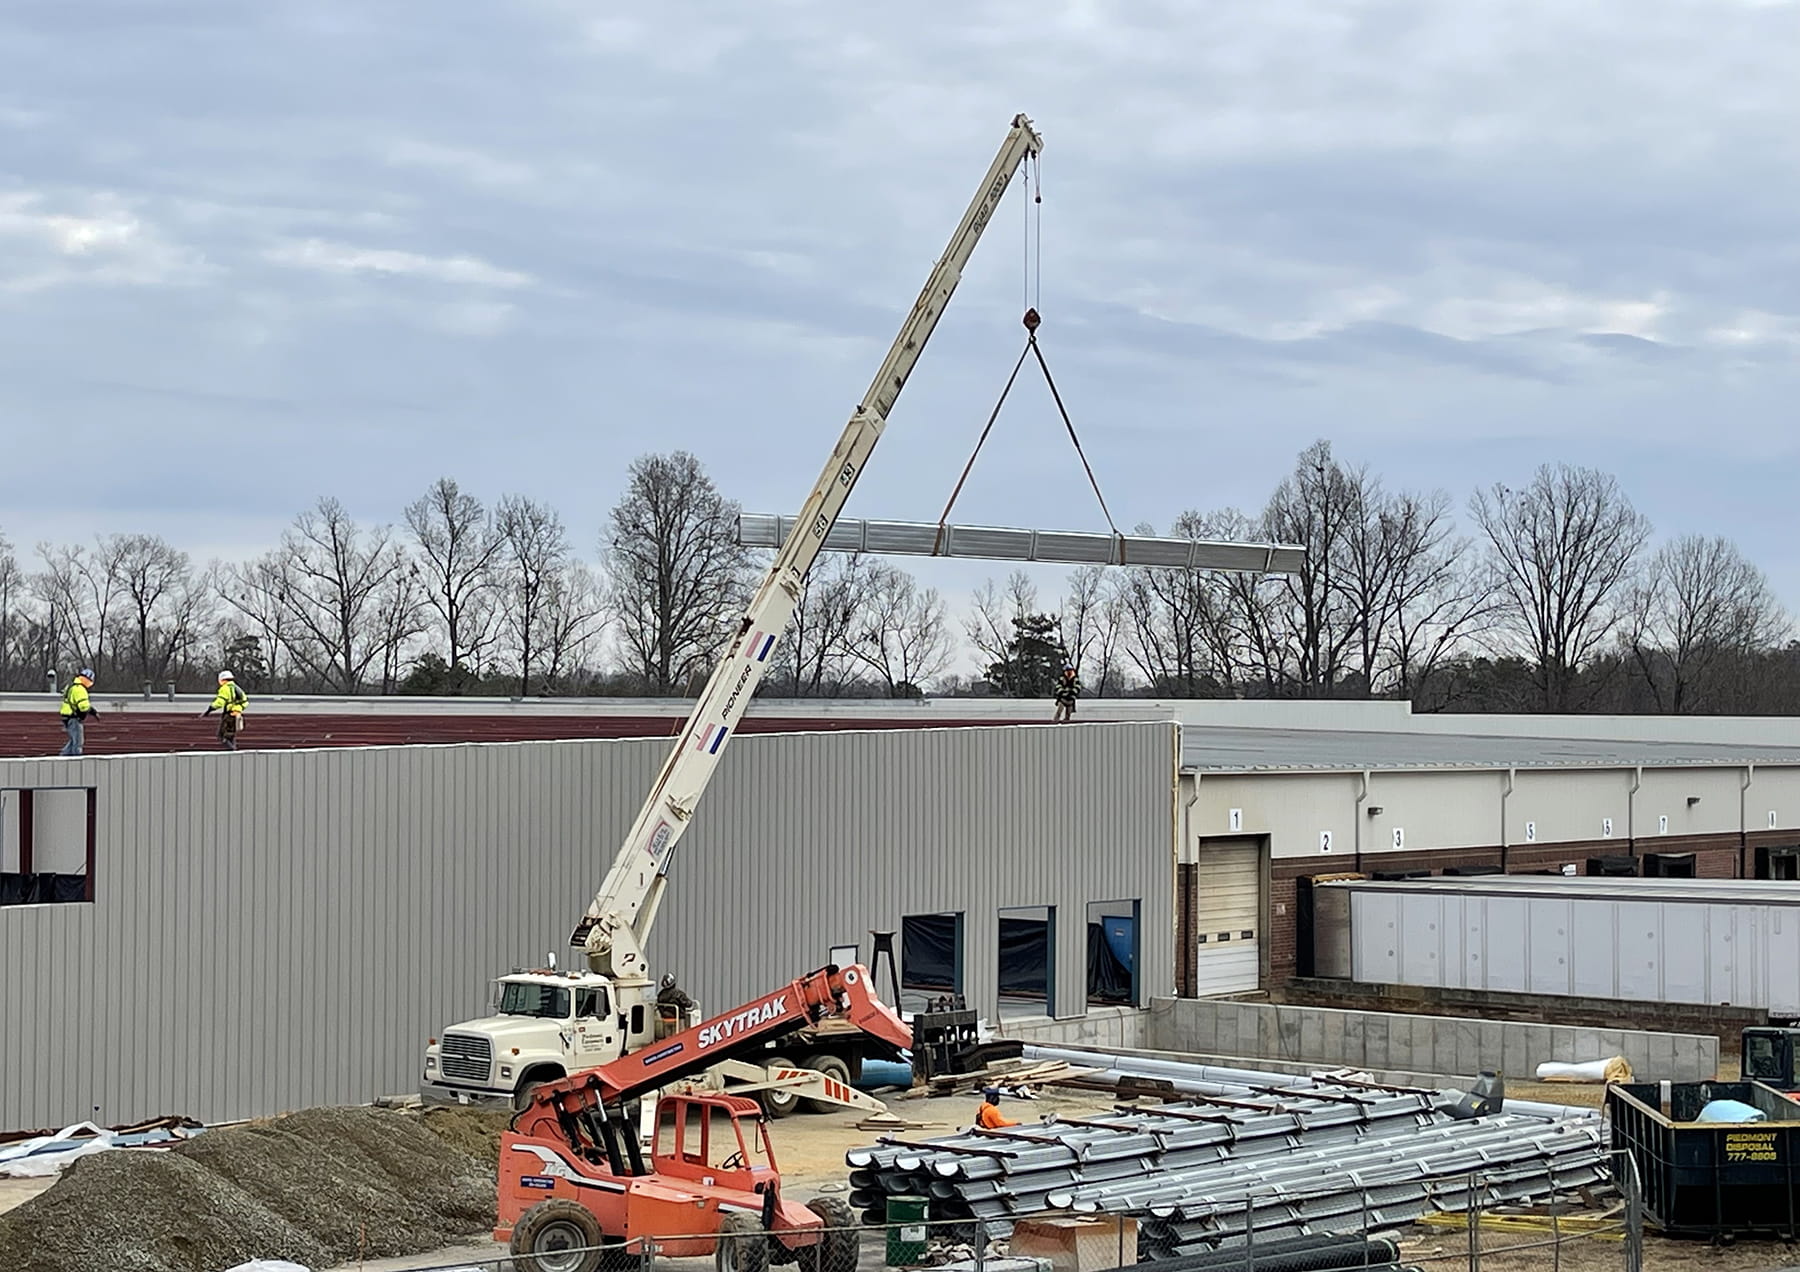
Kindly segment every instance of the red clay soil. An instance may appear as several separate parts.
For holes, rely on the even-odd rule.
[[[607,738],[671,737],[681,731],[681,718],[602,716],[282,714],[266,713],[247,717],[239,750],[259,750]],[[86,726],[83,748],[89,756],[217,750],[216,719],[170,712],[102,714]],[[738,733],[779,733],[943,727],[994,727],[1000,720],[901,717],[896,719],[753,717],[739,723]],[[48,712],[0,711],[0,757],[55,756],[64,742],[53,704]]]

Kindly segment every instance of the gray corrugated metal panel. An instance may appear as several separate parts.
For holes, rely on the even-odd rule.
[[[1389,881],[1363,880],[1323,882],[1314,887],[1355,891],[1394,891],[1404,894],[1439,893],[1464,895],[1539,896],[1551,898],[1659,902],[1742,903],[1800,906],[1800,888],[1790,881],[1642,877],[1626,876],[1494,875]],[[1646,845],[1640,838],[1640,852]]]
[[[98,791],[96,904],[0,908],[0,1020],[30,1024],[0,1030],[0,1127],[36,1126],[93,1116],[109,1122],[174,1111],[214,1120],[416,1089],[421,1046],[447,1023],[484,1012],[491,977],[563,947],[570,923],[596,887],[671,743],[658,739],[0,761],[0,786],[94,785]],[[707,1002],[738,1001],[825,961],[833,942],[856,940],[867,958],[869,927],[898,927],[901,914],[948,906],[968,911],[968,986],[976,1002],[992,995],[998,908],[1049,901],[1069,910],[1123,893],[1143,898],[1145,997],[1171,992],[1169,863],[1175,726],[1155,722],[1054,730],[993,729],[754,736],[739,740],[681,849],[653,948]],[[1079,925],[1060,928],[1059,977],[1080,990],[1085,943]]]
[[[1123,565],[1262,573],[1288,573],[1304,568],[1305,548],[1294,545],[1256,544],[1072,531],[1027,529],[843,518],[838,520],[825,537],[824,550],[837,552],[956,557],[1069,564]],[[735,530],[738,543],[749,547],[779,548],[798,522],[792,515],[741,513]]]
[[[1170,872],[1174,772],[1172,724],[1094,725],[1080,738],[1056,737],[1056,730],[929,730],[919,736],[865,735],[853,756],[828,735],[758,736],[755,754],[721,768],[715,797],[735,808],[756,808],[754,817],[698,819],[680,851],[686,855],[651,948],[657,963],[687,976],[704,1003],[736,1002],[762,988],[752,980],[769,963],[743,959],[745,927],[737,915],[760,921],[797,912],[819,917],[806,924],[778,922],[754,932],[766,959],[784,967],[816,966],[836,943],[855,943],[868,959],[871,928],[899,929],[901,916],[954,910],[965,914],[964,988],[972,1004],[991,1013],[996,1003],[998,909],[1046,904],[1057,907],[1057,1014],[1080,1014],[1085,983],[1085,907],[1089,901],[1140,899],[1144,988],[1172,983]],[[780,789],[777,771],[799,774],[791,797],[754,801],[758,790]],[[771,854],[784,858],[779,872],[766,868]],[[685,934],[686,948],[672,944],[675,932]]]
[[[1187,725],[1182,734],[1182,768],[1200,771],[1347,771],[1367,769],[1522,768],[1604,768],[1674,766],[1800,765],[1800,747],[1755,743],[1661,741],[1330,730],[1237,728]]]

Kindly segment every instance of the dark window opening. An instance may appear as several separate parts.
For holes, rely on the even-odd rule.
[[[1090,1005],[1138,1005],[1138,974],[1141,950],[1139,924],[1140,901],[1132,899],[1088,903],[1087,912],[1087,1000]]]
[[[927,1004],[946,997],[955,998],[963,995],[963,917],[961,912],[903,916],[901,927],[900,974],[902,1007],[907,1010],[922,1010]]]
[[[1650,853],[1643,857],[1643,877],[1692,878],[1696,876],[1696,853]]]
[[[93,902],[94,896],[95,818],[97,792],[91,788],[0,788],[0,905],[34,905]]]
[[[1756,852],[1756,878],[1780,881],[1800,881],[1800,846],[1781,846],[1777,847],[1757,847]]]
[[[999,910],[998,916],[998,978],[999,1010],[1002,1017],[1054,1015],[1054,907],[1018,907]]]

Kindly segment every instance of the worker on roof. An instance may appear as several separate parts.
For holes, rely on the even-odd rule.
[[[94,672],[92,668],[83,668],[72,681],[61,698],[60,717],[67,739],[58,755],[76,757],[83,755],[84,721],[98,714],[92,706],[88,691],[94,684]]]
[[[1064,722],[1072,719],[1080,689],[1080,684],[1076,676],[1075,668],[1070,665],[1064,665],[1054,691],[1055,703],[1054,722]]]
[[[983,1102],[978,1112],[976,1122],[979,1127],[990,1130],[1020,1125],[1016,1121],[1006,1118],[998,1108],[999,1090],[993,1087],[983,1089]]]
[[[218,691],[211,705],[201,713],[202,717],[217,711],[222,713],[217,735],[224,750],[235,750],[243,712],[247,703],[247,697],[243,690],[236,684],[234,674],[229,670],[222,670],[218,677]]]

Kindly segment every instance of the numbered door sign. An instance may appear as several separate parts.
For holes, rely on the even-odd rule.
[[[1659,815],[1659,834],[1667,835],[1669,826],[1669,820],[1667,815]]]
[[[1610,838],[1613,834],[1613,823],[1611,818],[1604,818],[1602,821],[1602,834],[1603,838]]]
[[[1242,830],[1242,810],[1238,808],[1231,808],[1229,812],[1228,820],[1229,824],[1229,830],[1234,833]]]
[[[1320,831],[1319,842],[1321,852],[1328,852],[1332,851],[1332,832],[1328,830]]]
[[[1400,827],[1393,827],[1393,849],[1404,849],[1404,830]]]
[[[1536,831],[1535,822],[1527,821],[1524,829],[1526,843],[1535,842],[1536,836]]]

